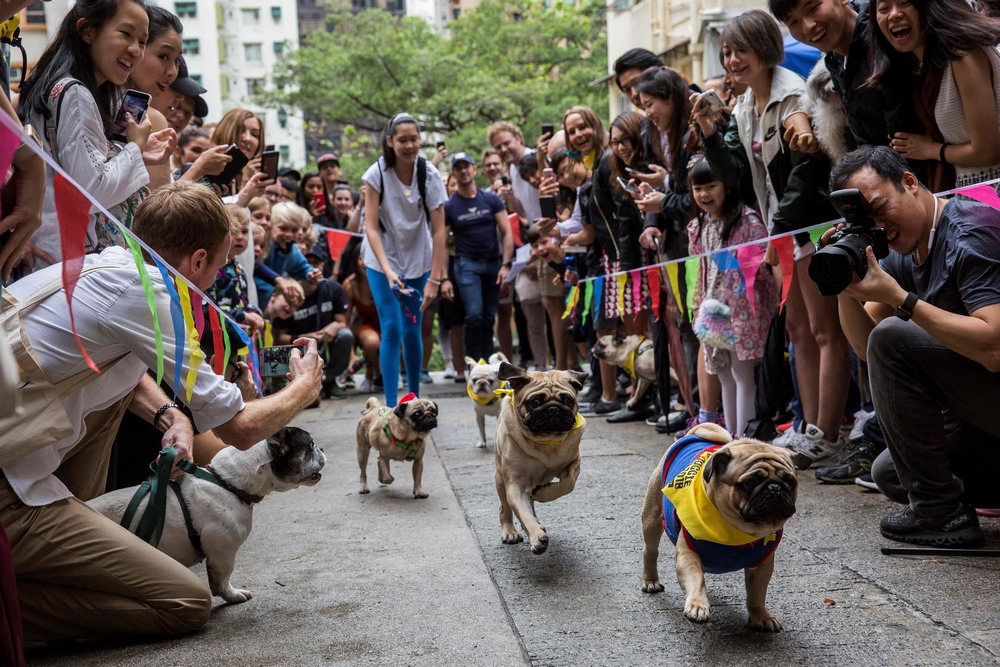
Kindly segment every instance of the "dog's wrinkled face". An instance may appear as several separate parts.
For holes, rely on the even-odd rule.
[[[742,439],[733,441],[714,453],[707,465],[704,475],[708,496],[728,521],[748,534],[767,534],[781,527],[794,513],[797,494],[797,477],[791,454],[788,450],[754,440]]]
[[[626,335],[622,333],[608,334],[600,337],[593,347],[593,353],[598,358],[619,365],[625,361],[632,350],[638,346],[640,341],[640,337],[636,335]]]
[[[471,358],[467,357],[468,367],[468,384],[473,394],[482,399],[490,399],[494,398],[494,391],[500,387],[500,381],[498,375],[500,364],[480,364],[471,360]]]
[[[575,424],[578,411],[577,397],[587,377],[586,373],[575,371],[526,371],[506,362],[502,362],[498,379],[509,381],[514,393],[514,406],[517,418],[531,433],[536,435],[561,433],[571,430]]]
[[[398,404],[392,411],[395,416],[415,431],[422,433],[426,433],[437,427],[438,406],[435,402],[425,399],[414,398],[407,402]]]
[[[302,485],[313,486],[321,480],[321,470],[327,461],[323,451],[316,446],[311,435],[302,429],[290,426],[284,428],[266,441],[272,456],[271,469],[280,484],[275,484],[275,490],[282,491]]]

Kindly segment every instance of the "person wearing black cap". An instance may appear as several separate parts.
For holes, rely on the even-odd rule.
[[[166,116],[168,125],[179,133],[187,127],[193,117],[204,118],[208,113],[208,106],[201,95],[208,91],[194,79],[190,77],[186,63],[182,56],[178,63],[178,76],[170,85],[171,89],[177,94],[174,104],[170,107]]]
[[[445,220],[454,235],[455,254],[453,279],[465,311],[464,338],[466,353],[474,359],[487,359],[493,352],[493,327],[499,300],[500,286],[509,274],[513,253],[513,243],[506,207],[502,200],[491,191],[478,189],[475,182],[477,171],[475,159],[465,152],[459,152],[451,157],[452,172],[459,187],[445,205]],[[502,243],[498,241],[498,230]]]

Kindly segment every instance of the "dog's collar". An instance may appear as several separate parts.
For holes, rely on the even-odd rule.
[[[388,422],[383,424],[383,432],[390,440],[392,445],[401,448],[405,453],[405,461],[412,461],[424,442],[423,438],[418,438],[411,440],[403,440],[395,436],[390,429]],[[379,419],[385,416],[392,410],[389,408],[381,408],[379,412]]]
[[[643,335],[637,345],[629,354],[625,361],[621,364],[621,368],[633,379],[636,377],[635,364],[635,360],[638,355],[645,352],[650,348],[653,347],[652,341],[648,341]]]
[[[471,384],[467,384],[467,392],[470,398],[481,405],[488,406],[494,405],[502,397],[502,390],[508,386],[507,382],[503,381],[500,389],[494,390],[494,396],[491,398],[483,398],[476,395],[472,390]]]
[[[203,480],[211,482],[225,489],[234,495],[242,502],[249,505],[253,505],[262,501],[264,496],[249,493],[231,485],[223,479],[213,467],[209,464],[203,467],[196,466],[193,462],[187,461],[181,461],[176,466],[190,474]]]
[[[533,442],[544,445],[559,445],[563,443],[573,431],[584,427],[586,422],[581,414],[577,412],[574,424],[569,431],[564,434],[562,438],[551,440],[542,440],[531,438],[526,438]],[[512,404],[514,400],[514,391],[508,387],[498,389],[494,392],[498,397],[506,395],[510,396]]]

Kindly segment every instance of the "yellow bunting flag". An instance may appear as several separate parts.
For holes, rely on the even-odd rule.
[[[665,266],[669,283],[674,300],[682,316],[686,316],[685,308],[681,296],[679,284],[679,262],[672,262]]]
[[[188,363],[188,370],[185,383],[186,401],[190,403],[198,371],[204,359],[204,354],[200,347],[197,331],[194,323],[190,293],[187,283],[183,280],[177,279],[175,283],[180,301],[187,334],[189,354]],[[174,363],[182,363],[179,358]]]
[[[574,285],[570,289],[566,302],[566,306],[561,318],[562,319],[567,319],[575,309],[579,299],[579,289],[578,285]]]
[[[623,273],[616,276],[617,286],[618,284],[617,297],[617,311],[619,316],[625,314],[626,309],[625,304],[625,298],[627,279],[627,274]]]

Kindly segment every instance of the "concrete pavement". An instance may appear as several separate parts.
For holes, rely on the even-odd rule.
[[[493,420],[488,420],[489,449],[475,449],[475,420],[464,387],[437,376],[422,394],[438,399],[442,419],[425,457],[426,500],[412,499],[409,465],[394,464],[395,485],[380,487],[369,462],[371,495],[358,496],[354,428],[365,396],[352,396],[303,413],[294,423],[311,431],[329,458],[321,484],[269,497],[255,509],[255,529],[238,556],[234,585],[251,589],[255,598],[241,605],[217,607],[206,629],[194,637],[167,642],[49,648],[31,653],[31,665],[519,665],[664,665],[687,664],[740,665],[848,664],[873,665],[993,665],[1000,655],[1000,615],[997,611],[998,559],[886,557],[879,554],[878,519],[894,505],[855,486],[835,487],[817,484],[809,473],[802,475],[798,512],[787,528],[767,601],[786,629],[775,636],[747,631],[742,574],[716,575],[707,579],[713,617],[702,627],[685,621],[669,542],[664,540],[659,564],[666,592],[648,596],[639,590],[642,543],[638,515],[647,478],[669,441],[643,424],[609,425],[601,418],[588,418],[581,477],[573,494],[537,508],[551,539],[548,553],[534,557],[526,544],[502,545],[493,478]],[[1000,522],[986,518],[987,546],[1000,546]]]

